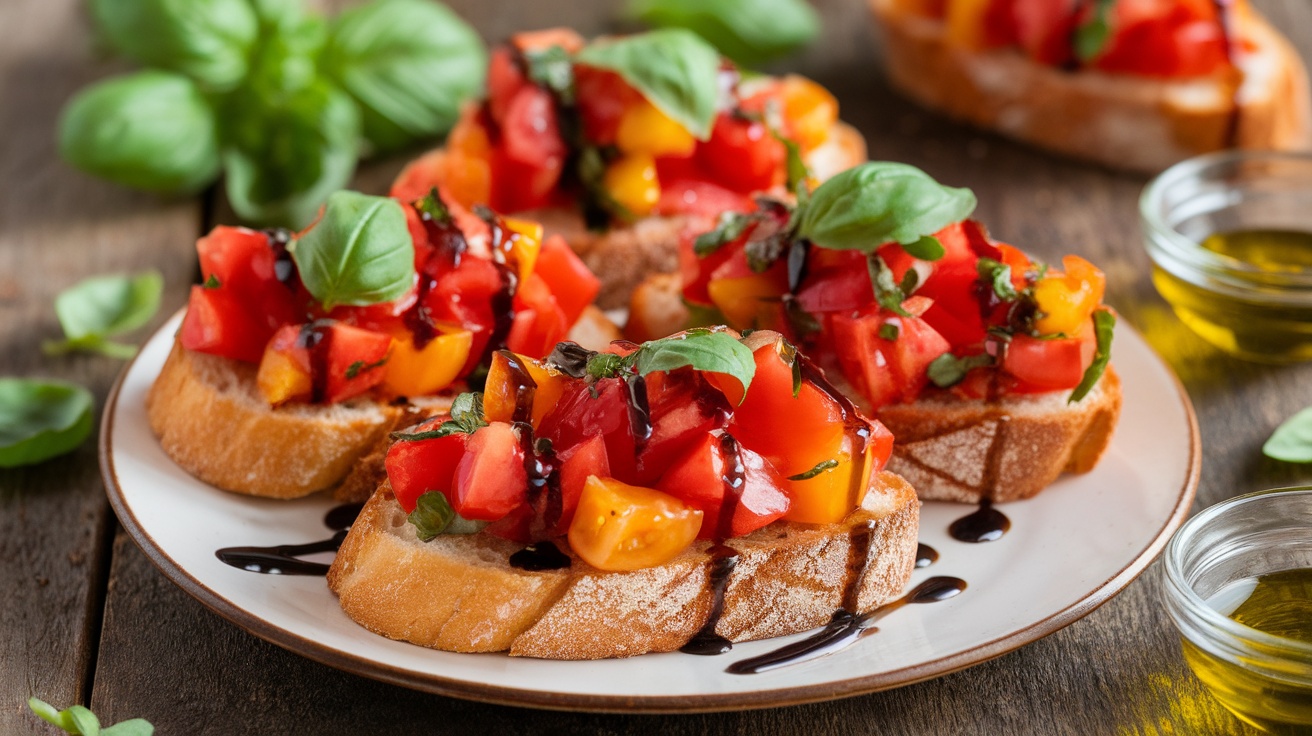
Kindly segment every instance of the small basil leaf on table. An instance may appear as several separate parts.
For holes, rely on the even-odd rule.
[[[693,31],[713,45],[722,53],[740,64],[757,65],[788,53],[810,42],[820,31],[820,23],[815,12],[805,0],[636,0],[630,4],[630,13],[646,24],[657,27],[678,27]]]
[[[349,96],[322,80],[295,91],[256,87],[239,91],[225,112],[227,145],[224,153],[226,194],[235,211],[245,220],[263,224],[303,227],[312,221],[328,195],[348,185],[358,157],[359,110]]]
[[[415,276],[413,244],[402,207],[396,200],[341,190],[329,197],[322,217],[315,227],[293,243],[292,254],[307,290],[328,310],[339,305],[359,306],[389,301],[400,297],[413,285]]]
[[[154,730],[154,726],[144,719],[137,718],[121,722],[107,728],[103,728],[100,732],[100,736],[153,736]]]
[[[364,136],[379,150],[400,148],[418,138],[441,135],[455,123],[460,104],[482,88],[487,58],[478,34],[445,6],[429,0],[380,0],[345,11],[335,19],[323,60],[324,70],[361,105]]]
[[[699,371],[719,373],[733,377],[742,385],[745,396],[754,376],[756,367],[752,351],[730,333],[693,330],[683,335],[644,343],[631,357],[638,372],[644,376],[655,371],[667,372],[688,366]]]
[[[43,350],[48,354],[59,354],[75,350],[101,352],[114,357],[131,357],[136,351],[135,347],[110,341],[106,338],[132,331],[146,324],[158,310],[163,284],[161,274],[151,271],[132,277],[121,275],[91,277],[60,293],[55,301],[55,311],[65,335],[65,340],[44,343]]]
[[[166,193],[194,193],[215,180],[220,166],[218,135],[213,109],[195,84],[185,77],[168,72],[143,71],[102,81],[79,92],[63,110],[58,126],[58,146],[61,157],[84,172],[132,187]]]
[[[969,189],[942,186],[922,171],[910,165],[886,162],[869,162],[838,174],[819,186],[812,194],[800,219],[799,234],[822,248],[870,251],[887,242],[916,245],[926,236],[968,217],[975,207],[977,199]]]
[[[630,36],[599,38],[581,50],[577,56],[578,63],[615,72],[665,114],[688,130],[701,141],[709,138],[718,100],[720,56],[716,50],[691,31],[680,29],[665,29]]]
[[[80,445],[92,432],[94,403],[91,393],[85,388],[65,382],[15,378],[0,378],[0,467],[14,467],[36,463],[71,451]]]
[[[1271,458],[1287,462],[1307,463],[1312,462],[1312,407],[1302,410],[1281,424],[1264,444],[1262,449],[1264,454]]]
[[[225,91],[236,86],[248,72],[247,60],[259,34],[259,26],[256,14],[247,0],[92,0],[91,7],[98,29],[113,48],[125,56],[143,64],[186,74],[210,90]]]
[[[155,728],[148,721],[139,718],[127,720],[106,728],[102,728],[97,717],[88,709],[78,704],[62,711],[37,698],[33,697],[28,700],[29,708],[42,719],[66,732],[75,736],[152,736]]]

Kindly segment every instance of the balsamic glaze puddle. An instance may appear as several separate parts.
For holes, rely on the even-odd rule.
[[[949,534],[958,541],[970,543],[992,542],[1002,538],[1010,528],[1011,522],[1007,516],[993,507],[990,501],[984,499],[977,510],[952,522],[949,528]]]
[[[509,564],[514,568],[533,572],[562,569],[570,567],[572,561],[555,544],[549,541],[542,541],[530,545],[510,555]]]
[[[301,556],[338,550],[364,504],[343,504],[333,508],[324,517],[324,524],[336,533],[328,539],[302,544],[277,545],[265,547],[247,546],[221,548],[215,552],[216,557],[225,564],[248,571],[266,574],[317,576],[327,575],[330,565],[302,560]]]
[[[853,644],[865,635],[878,631],[873,625],[876,621],[906,605],[937,602],[953,598],[967,588],[966,581],[953,577],[930,577],[899,598],[860,616],[840,608],[828,624],[816,633],[804,639],[759,656],[733,663],[725,671],[731,674],[758,674],[791,665],[809,661],[837,652]]]
[[[932,547],[922,543],[918,543],[916,558],[914,567],[918,569],[927,567],[935,563],[939,558],[939,553]]]

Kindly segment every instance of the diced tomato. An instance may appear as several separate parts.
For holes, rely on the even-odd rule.
[[[789,509],[789,499],[783,490],[784,480],[775,468],[759,454],[741,445],[737,440],[721,431],[698,436],[698,441],[682,456],[672,463],[660,479],[657,488],[678,498],[704,513],[704,520],[697,537],[704,539],[723,539],[748,534],[783,516]],[[721,519],[721,512],[730,509],[733,515],[727,522]]]
[[[429,152],[408,163],[394,181],[388,195],[403,202],[411,202],[426,195],[432,187],[437,186],[441,180],[440,168],[445,156],[445,151],[439,149]]]
[[[597,435],[604,437],[612,477],[628,482],[636,480],[636,448],[627,399],[628,388],[622,378],[601,379],[591,386],[575,381],[568,387],[555,408],[544,417],[537,435],[551,439],[557,452],[562,454]]]
[[[703,257],[696,254],[695,247],[696,237],[712,228],[708,222],[704,227],[690,224],[682,229],[679,235],[679,270],[683,297],[690,302],[702,305],[711,305],[711,298],[707,289],[712,274],[734,254],[735,249],[742,246],[732,243],[723,246]]]
[[[892,454],[893,436],[880,422],[863,420],[868,437],[864,441],[866,451],[860,452],[861,439],[853,434],[845,435],[841,446],[833,458],[836,464],[805,479],[787,479],[786,484],[791,506],[784,518],[791,521],[818,524],[838,523],[861,504],[869,489],[871,475],[883,468]]]
[[[553,234],[543,242],[534,270],[546,284],[564,316],[566,324],[570,326],[577,322],[582,313],[595,299],[600,290],[600,281],[571,249],[563,238]]]
[[[325,347],[310,347],[312,371],[326,370],[326,377],[315,376],[315,381],[323,381],[323,402],[335,403],[360,395],[382,382],[386,374],[386,364],[392,343],[390,335],[363,329],[340,323],[333,323],[325,327],[315,328],[321,342],[326,342],[326,360],[317,364],[312,354],[317,350],[325,350]]]
[[[950,349],[950,344],[920,317],[901,317],[871,305],[855,315],[835,314],[831,319],[834,343],[844,374],[875,408],[892,402],[913,400],[929,381],[926,372],[929,363]],[[902,306],[914,315],[928,309],[930,302],[922,297],[911,297]],[[894,339],[882,335],[881,331],[895,333]]]
[[[979,343],[986,338],[986,325],[980,314],[981,304],[975,292],[979,277],[974,257],[968,259],[936,262],[929,277],[917,288],[916,295],[930,299],[934,303],[921,315],[925,322],[955,347],[962,347]]]
[[[645,380],[652,431],[650,437],[637,454],[638,483],[653,483],[669,466],[670,462],[683,453],[690,445],[709,432],[728,425],[731,409],[723,394],[689,369],[684,369],[671,373],[655,372],[646,376]]]
[[[611,476],[604,438],[599,435],[594,435],[581,442],[566,452],[558,454],[557,461],[561,495],[561,512],[557,523],[547,530],[552,537],[566,533],[572,521],[585,485],[589,476],[606,477]]]
[[[1186,77],[1209,75],[1226,66],[1229,58],[1226,33],[1218,21],[1212,5],[1183,2],[1163,3],[1144,0],[1125,0],[1117,3],[1113,22],[1114,32],[1104,51],[1095,61],[1095,66],[1103,71],[1161,77]]]
[[[230,294],[201,286],[192,286],[187,311],[180,330],[180,342],[186,349],[253,363],[260,362],[270,331],[254,317]]]
[[[497,350],[492,355],[483,393],[483,404],[486,421],[528,421],[536,430],[544,417],[558,402],[569,383],[565,375],[549,369],[537,362],[507,350]],[[521,394],[528,386],[524,373],[531,380],[533,397],[527,417],[517,418],[516,414]]]
[[[1012,9],[1017,41],[1031,58],[1043,64],[1059,66],[1068,62],[1073,58],[1073,47],[1071,40],[1080,17],[1076,12],[1076,0],[1012,0]]]
[[[465,452],[466,435],[457,433],[440,438],[409,441],[400,441],[393,443],[386,454],[385,467],[393,493],[403,510],[408,513],[414,511],[419,496],[431,491],[441,492],[451,498],[456,468]]]
[[[496,321],[493,309],[493,297],[504,291],[506,275],[491,261],[475,257],[462,258],[460,267],[444,271],[437,279],[434,286],[425,297],[425,302],[434,320],[457,323],[471,331],[473,337],[468,361],[462,373],[470,371],[484,354]]]
[[[305,321],[307,299],[290,258],[280,264],[267,234],[244,228],[218,226],[196,243],[203,279],[210,285],[206,290],[220,296],[209,300],[213,319],[232,323],[223,329],[232,337],[212,344],[232,345],[233,352],[215,352],[225,348],[212,348],[205,351],[248,362],[256,344],[262,348],[274,331],[282,325]],[[279,268],[287,270],[285,283],[278,278]],[[211,326],[211,332],[220,328]]]
[[[465,453],[456,467],[451,504],[454,510],[465,519],[489,521],[500,519],[525,502],[527,487],[527,475],[524,465],[524,453],[515,430],[508,423],[496,422],[479,429],[468,437]]]
[[[1081,337],[1041,339],[1022,334],[1014,335],[1005,348],[1001,369],[1015,378],[1021,383],[1012,390],[1023,393],[1053,391],[1073,388],[1078,385],[1096,352],[1096,341],[1093,329],[1085,329]]]
[[[658,176],[661,182],[661,195],[653,211],[659,215],[691,214],[713,216],[729,211],[742,212],[750,212],[755,208],[749,197],[743,194],[708,181],[690,178],[679,178],[670,180],[663,174],[659,174],[659,158],[658,160]]]
[[[489,56],[488,77],[488,109],[493,120],[502,125],[512,101],[520,90],[531,85],[515,58],[515,54],[509,47],[501,46],[492,50]]]
[[[527,544],[534,541],[534,523],[537,515],[533,508],[527,503],[522,503],[514,508],[501,518],[488,524],[483,531],[489,534],[521,544]]]
[[[544,205],[555,188],[562,172],[568,150],[560,135],[553,99],[550,92],[534,85],[526,85],[517,90],[507,104],[502,122],[500,143],[492,158],[492,208],[502,212],[516,212],[535,208]]]
[[[577,105],[583,126],[584,134],[589,140],[598,145],[610,145],[615,143],[620,122],[627,107],[642,99],[640,94],[634,90],[615,72],[577,64],[574,69]]]
[[[856,310],[871,303],[874,298],[873,289],[868,272],[863,263],[859,268],[831,268],[809,274],[804,286],[799,290],[796,296],[798,304],[808,312],[819,313],[843,310]]]
[[[544,358],[557,343],[565,338],[569,330],[569,324],[546,282],[536,272],[519,284],[514,298],[515,314],[506,343],[509,350],[534,358]]]
[[[702,512],[687,505],[670,495],[653,489],[628,485],[615,480],[591,477],[587,480],[568,534],[570,546],[579,557],[598,569],[612,571],[635,570],[659,565],[669,561],[689,546],[696,537],[703,520]]]
[[[733,190],[748,193],[765,190],[783,181],[785,174],[783,167],[786,156],[784,144],[775,138],[766,125],[762,122],[740,118],[727,113],[721,113],[716,120],[709,140],[699,145],[697,154],[704,170],[711,173],[717,181]]]

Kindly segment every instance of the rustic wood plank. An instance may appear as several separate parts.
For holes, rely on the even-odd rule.
[[[960,673],[893,691],[836,702],[767,711],[664,718],[551,713],[475,704],[417,693],[337,672],[255,639],[214,616],[162,577],[120,532],[116,540],[93,704],[108,721],[144,715],[166,733],[428,733],[432,732],[573,733],[875,733],[1231,734],[1251,733],[1216,704],[1187,670],[1179,656],[1178,639],[1161,606],[1161,588],[1157,566],[1113,601],[1066,630],[1004,657]],[[1308,480],[1308,470],[1262,460],[1258,447],[1273,427],[1296,407],[1312,403],[1312,367],[1262,367],[1227,358],[1182,327],[1152,288],[1136,222],[1135,201],[1144,180],[1063,162],[998,137],[962,128],[918,109],[888,90],[875,68],[872,32],[861,3],[851,0],[824,0],[827,39],[788,65],[827,83],[843,100],[845,117],[870,136],[872,155],[915,163],[948,182],[975,188],[981,199],[980,214],[998,235],[1051,258],[1069,251],[1086,253],[1109,271],[1109,301],[1170,361],[1194,397],[1206,450],[1199,507],[1248,490]],[[611,27],[615,3],[523,3],[513,11],[488,3],[465,0],[452,4],[492,41],[520,28],[561,24],[594,33]],[[1261,0],[1258,4],[1288,30],[1305,55],[1312,52],[1312,9],[1302,0]],[[359,188],[380,193],[405,159],[399,157],[369,164],[356,182]]]
[[[115,69],[90,56],[91,40],[78,3],[14,0],[0,4],[0,171],[0,375],[57,377],[88,385],[101,404],[122,362],[102,357],[46,358],[40,353],[41,340],[60,337],[52,305],[55,294],[84,277],[99,273],[159,268],[172,286],[186,282],[185,265],[170,252],[170,243],[187,244],[194,236],[200,212],[192,202],[164,202],[91,179],[60,163],[54,149],[55,118],[61,105],[76,89]],[[86,700],[98,634],[113,521],[100,484],[94,437],[74,454],[36,466],[0,472],[0,588],[5,592],[0,617],[0,733],[49,733],[49,729],[28,712],[25,700],[32,695],[63,706]]]

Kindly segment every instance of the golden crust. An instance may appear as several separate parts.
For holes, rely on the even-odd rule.
[[[1312,113],[1306,68],[1287,40],[1255,13],[1245,13],[1241,20],[1244,35],[1253,41],[1253,50],[1240,56],[1239,72],[1185,80],[1162,80],[1084,71],[1075,74],[1032,62],[1014,49],[966,50],[948,43],[941,22],[898,12],[896,0],[868,0],[883,29],[886,68],[894,87],[922,104],[962,120],[1056,152],[1117,168],[1154,172],[1193,155],[1228,148],[1236,100],[1239,106],[1233,146],[1251,149],[1295,149],[1308,147]]]
[[[520,546],[486,534],[464,536],[446,535],[426,544],[418,541],[386,484],[366,504],[329,572],[328,582],[349,616],[375,633],[429,647],[454,651],[509,651],[510,655],[558,659],[595,659],[676,650],[704,625],[711,607],[709,543],[699,542],[666,565],[631,572],[601,572],[576,559],[569,570],[528,572],[511,568],[505,561]],[[865,612],[898,596],[914,568],[920,505],[911,486],[891,472],[877,475],[863,505],[839,525],[806,525],[777,522],[748,536],[728,541],[741,555],[725,591],[725,609],[715,631],[735,642],[786,635],[823,625],[840,605],[845,588],[856,573],[847,566],[852,529],[865,522],[873,524],[868,569],[859,579],[858,608]]]

